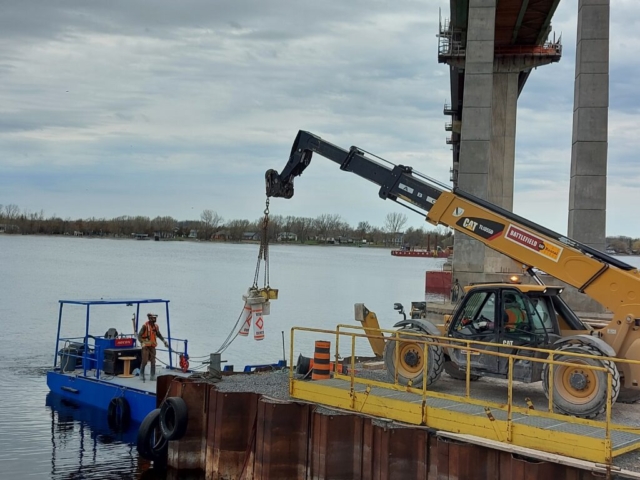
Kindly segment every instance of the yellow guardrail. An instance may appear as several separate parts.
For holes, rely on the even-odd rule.
[[[564,422],[595,427],[604,428],[604,453],[602,460],[610,463],[614,455],[611,438],[612,430],[640,435],[640,428],[612,423],[612,373],[605,367],[567,361],[561,361],[554,359],[561,353],[555,350],[491,343],[396,330],[378,329],[353,325],[341,324],[334,330],[303,327],[295,327],[291,329],[290,365],[294,365],[294,342],[296,332],[316,333],[335,336],[335,359],[333,377],[350,382],[351,409],[355,409],[356,404],[355,385],[360,384],[367,385],[367,391],[373,386],[399,391],[404,391],[421,395],[423,410],[423,424],[427,424],[427,413],[426,402],[427,398],[436,398],[445,399],[506,411],[506,441],[511,443],[513,435],[513,414],[518,413],[529,416],[551,418]],[[408,337],[412,337],[411,342],[421,345],[424,361],[422,372],[422,385],[420,389],[398,383],[398,369],[400,348],[395,348],[395,370],[392,381],[386,382],[356,377],[356,338],[367,339],[384,333],[388,334],[384,341],[406,342]],[[607,397],[604,421],[572,417],[554,412],[554,367],[577,366],[583,369],[606,374]],[[463,350],[466,354],[465,396],[461,396],[429,390],[427,383],[428,371],[429,347]],[[507,389],[507,403],[503,404],[487,400],[471,398],[471,357],[474,353],[506,358],[508,362]],[[535,410],[513,404],[513,377],[514,363],[519,360],[549,364],[548,411]],[[338,372],[338,365],[343,357],[340,354],[340,340],[343,336],[350,339],[350,367],[347,375]],[[602,356],[562,351],[561,355],[584,359],[603,360]],[[508,353],[478,347],[527,351],[539,357]],[[615,456],[639,447],[640,443],[615,450]],[[640,364],[640,361],[606,357],[616,363]],[[290,373],[290,394],[294,398],[294,369]]]

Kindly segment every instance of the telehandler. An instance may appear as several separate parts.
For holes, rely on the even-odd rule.
[[[269,169],[265,175],[267,197],[292,198],[294,191],[294,178],[302,174],[315,152],[339,164],[341,170],[351,172],[380,186],[379,195],[382,199],[390,199],[426,217],[430,224],[448,226],[477,240],[521,264],[536,284],[499,283],[465,286],[465,294],[454,311],[440,327],[423,318],[407,318],[395,324],[403,341],[384,341],[384,357],[387,370],[392,377],[397,368],[399,381],[419,388],[422,384],[424,362],[422,345],[416,342],[416,334],[486,342],[497,346],[475,346],[470,363],[470,373],[472,380],[484,376],[503,378],[508,377],[508,358],[481,353],[482,349],[506,351],[523,356],[541,356],[544,352],[520,349],[524,346],[555,350],[554,360],[573,363],[553,368],[553,407],[563,413],[585,418],[595,417],[606,409],[607,393],[607,373],[589,369],[581,365],[601,366],[612,375],[612,401],[633,402],[640,400],[640,365],[616,362],[616,358],[640,360],[640,272],[634,267],[604,253],[559,234],[459,189],[453,189],[407,166],[391,164],[356,147],[344,150],[309,132],[299,131],[291,150],[289,160],[281,173]],[[576,288],[613,312],[612,320],[604,328],[594,329],[584,324],[561,298],[562,288],[544,285],[533,269],[538,269]],[[454,377],[466,378],[466,352],[433,345],[427,349],[427,385],[437,380],[445,370]],[[517,359],[514,363],[513,378],[523,382],[541,381],[548,397],[550,364]],[[575,353],[593,355],[598,359],[571,356]]]

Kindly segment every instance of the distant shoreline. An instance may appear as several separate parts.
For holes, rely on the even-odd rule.
[[[21,234],[0,232],[0,237],[4,236],[9,237],[53,237],[85,239],[128,240],[130,241],[155,242],[154,236],[141,239],[124,236],[116,236],[84,235],[80,236],[53,234]],[[270,242],[270,245],[312,246],[331,247],[368,248],[379,248],[392,250],[401,248],[398,246],[392,246],[375,244],[371,243],[363,244],[354,242],[350,243],[326,243],[314,241],[298,242]],[[245,244],[250,244],[260,245],[260,241],[256,240],[235,240],[231,241],[223,240],[205,240],[181,237],[175,238],[161,238],[157,241],[168,242],[166,241],[177,242],[224,244],[232,244],[236,245]],[[614,253],[609,255],[623,257],[640,257],[640,254]],[[422,258],[432,258],[430,257],[419,257]]]
[[[80,236],[53,234],[25,234],[27,235],[0,232],[0,237],[4,236],[11,237],[50,237],[55,238],[94,239],[125,241],[148,242],[181,242],[211,244],[233,244],[238,245],[243,244],[256,245],[260,245],[260,240],[204,240],[192,238],[175,237],[173,238],[162,238],[155,240],[152,236],[140,239],[135,237],[106,235],[105,236],[95,235],[84,235]],[[352,242],[353,243],[327,243],[314,241],[298,242],[287,242],[277,241],[275,242],[270,242],[269,245],[314,246],[330,247],[371,248],[375,248],[396,249],[401,247],[395,246],[380,245],[371,243],[364,244]]]

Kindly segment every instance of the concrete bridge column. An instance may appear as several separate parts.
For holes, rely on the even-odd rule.
[[[458,187],[481,198],[487,198],[489,192],[488,183],[492,128],[493,76],[494,41],[496,0],[470,0],[469,4],[466,49],[463,104],[460,149],[460,161],[458,177]],[[467,275],[484,273],[485,246],[464,235],[456,234],[454,240],[454,270],[456,274]],[[458,278],[464,284],[466,279]]]
[[[467,31],[463,104],[460,146],[460,161],[458,179],[459,188],[507,209],[512,210],[513,194],[516,118],[518,91],[518,75],[521,68],[513,68],[517,62],[505,62],[509,67],[505,68],[502,61],[494,61],[494,44],[496,0],[470,0]],[[456,234],[454,240],[454,262],[453,267],[456,278],[463,284],[473,281],[485,280],[488,274],[519,271],[512,261],[465,235]]]
[[[513,210],[514,176],[516,125],[519,71],[512,72],[500,61],[494,62],[491,136],[488,175],[488,193],[486,199],[492,203],[511,211]],[[485,247],[484,270],[485,274],[520,272],[520,267],[514,262],[491,249]]]
[[[605,251],[606,223],[606,188],[608,132],[609,80],[609,30],[610,0],[579,0],[575,79],[574,108],[571,165],[568,233],[569,237],[602,251]]]

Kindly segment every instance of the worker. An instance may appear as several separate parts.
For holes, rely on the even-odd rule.
[[[142,360],[140,369],[140,373],[142,381],[145,382],[145,367],[148,362],[151,364],[150,369],[150,377],[151,381],[155,380],[155,372],[156,354],[157,338],[163,341],[164,345],[168,348],[169,346],[168,342],[162,336],[156,323],[157,315],[152,313],[147,313],[148,321],[143,325],[138,334],[138,338],[141,343],[142,349]]]
[[[503,298],[505,317],[504,325],[506,331],[514,331],[523,327],[525,323],[524,313],[518,303],[515,294],[506,291]]]

